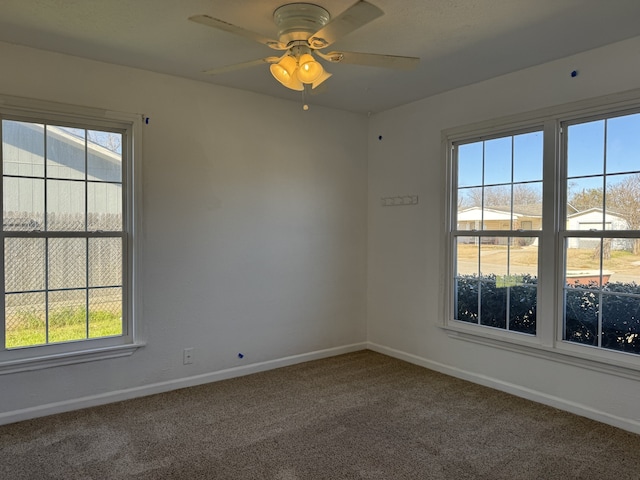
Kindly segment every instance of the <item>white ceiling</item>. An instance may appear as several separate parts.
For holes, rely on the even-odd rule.
[[[334,75],[326,82],[327,90],[308,99],[308,103],[363,113],[381,111],[444,91],[625,39],[640,35],[640,0],[368,0],[384,10],[384,15],[336,42],[329,49],[421,57],[420,65],[413,72],[394,71],[370,67],[334,64],[327,67]],[[201,74],[202,70],[274,55],[274,50],[245,38],[188,21],[188,17],[197,14],[207,14],[270,37],[277,37],[272,15],[275,9],[290,0],[0,0],[0,41],[4,41],[238,88],[297,101],[302,94],[284,88],[271,77],[267,64],[236,72],[211,76]],[[312,0],[335,16],[353,4],[355,0]]]

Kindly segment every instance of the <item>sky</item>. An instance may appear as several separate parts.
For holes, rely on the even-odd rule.
[[[567,173],[573,188],[601,188],[603,184],[602,175],[640,171],[640,113],[570,125],[566,128],[567,142]],[[533,132],[461,145],[458,148],[458,187],[482,186],[483,182],[483,148],[484,150],[484,185],[511,183],[513,174],[513,182],[542,181],[543,149],[543,135],[541,131]],[[616,182],[624,177],[610,177],[609,182]]]
[[[477,186],[483,185],[483,147],[484,149],[484,184],[511,184],[513,173],[513,182],[519,182],[538,181],[542,180],[542,162],[543,140],[542,131],[505,137],[462,145],[458,149],[458,187]]]

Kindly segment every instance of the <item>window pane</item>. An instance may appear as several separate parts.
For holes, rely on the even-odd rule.
[[[27,293],[25,294],[9,294],[5,295],[5,318],[6,348],[15,348],[28,346],[46,344],[46,314],[45,293]]]
[[[507,289],[497,285],[499,279],[502,281],[508,272],[508,243],[509,239],[505,237],[483,237],[480,248],[481,252],[480,270],[482,281],[480,284],[480,297],[481,301],[480,322],[483,325],[492,326],[498,328],[506,328],[507,296]]]
[[[32,290],[43,290],[45,287],[45,239],[39,238],[5,238],[5,292],[24,292]]]
[[[514,185],[513,194],[514,198],[513,205],[513,224],[512,228],[515,230],[542,230],[542,182],[519,184]]]
[[[537,237],[514,237],[510,239],[509,253],[509,267],[508,271],[515,285],[526,284],[537,284],[538,268],[538,241]]]
[[[484,187],[483,228],[485,230],[511,230],[511,186],[502,186]]]
[[[529,334],[536,334],[537,297],[537,289],[535,284],[525,283],[537,281],[534,277],[529,276],[522,279],[523,284],[509,287],[510,300],[509,305],[509,330]]]
[[[479,257],[480,237],[457,237],[456,242],[456,275],[472,275],[479,276]]]
[[[542,132],[533,132],[514,136],[514,182],[518,182],[541,181],[543,173],[543,136]]]
[[[598,344],[598,335],[597,335],[599,299],[597,292],[586,290],[570,289],[565,291],[565,340],[573,342],[597,346]]]
[[[512,137],[509,136],[486,141],[484,146],[485,150],[484,155],[484,185],[495,184],[506,184],[512,182]]]
[[[567,130],[567,165],[568,177],[572,177],[590,175],[600,175],[604,173],[604,132],[605,120],[597,120],[599,121],[590,122],[569,126]]]
[[[11,175],[44,177],[44,125],[40,124],[4,120],[2,121],[3,153],[3,173],[6,175]]]
[[[3,195],[4,202],[3,223],[5,230],[22,231],[44,230],[44,181],[39,179],[17,178],[5,177],[3,181],[4,190]]]
[[[579,286],[593,288],[599,288],[600,284],[600,276],[601,270],[600,253],[602,246],[602,239],[594,238],[568,238],[567,240],[565,273],[566,277],[566,284],[570,286]]]
[[[607,155],[606,164],[606,169],[607,173],[625,172],[638,171],[640,163],[640,114],[636,114],[607,119],[607,146],[606,151]]]
[[[89,292],[89,338],[98,338],[123,334],[122,315],[122,288],[109,288],[107,289],[91,289]]]
[[[123,227],[122,220],[122,189],[120,184],[92,183],[87,184],[88,192],[88,230],[91,231],[101,230],[106,231],[121,231]]]
[[[602,230],[604,218],[603,211],[604,204],[603,193],[603,183],[604,179],[602,176],[576,179],[569,179],[567,183],[567,197],[566,220],[567,230]]]
[[[47,226],[49,231],[85,231],[85,186],[84,182],[47,180]]]
[[[462,188],[458,189],[457,203],[458,209],[458,219],[460,222],[460,213],[472,207],[480,207],[482,204],[482,188],[478,187],[474,187],[472,188]],[[479,212],[473,219],[478,222],[476,229],[479,229],[480,216]]]
[[[89,130],[88,133],[88,178],[91,180],[96,180],[108,182],[122,182],[122,135],[118,133]]]
[[[508,262],[508,245],[509,239],[506,237],[482,237],[482,243],[480,247],[480,273],[483,278],[491,278],[495,280],[495,275],[506,275],[508,272],[507,268]]]
[[[81,129],[48,125],[46,129],[47,133],[47,177],[52,178],[85,179],[85,130]]]
[[[72,290],[49,292],[49,342],[53,343],[87,339],[87,321],[86,314],[87,290]]]
[[[483,156],[483,146],[481,142],[458,146],[458,187],[474,186],[478,186],[482,185]]]
[[[604,248],[603,257],[603,284],[609,283],[608,288],[614,290],[618,284],[629,284],[634,283],[640,285],[640,239],[636,238],[605,238],[602,243]]]
[[[480,321],[482,325],[505,329],[506,327],[507,297],[508,289],[503,287],[497,287],[495,277],[491,276],[487,280],[483,280],[480,285],[481,308],[480,317]]]
[[[49,250],[48,249],[49,270],[49,288],[54,289],[86,287],[86,240],[82,238],[52,238],[48,240]]]
[[[479,271],[479,253],[480,237],[456,237],[456,256],[455,311],[456,319],[459,320],[474,323],[478,323],[479,279],[478,275]]]
[[[455,319],[471,323],[478,324],[479,288],[479,280],[477,276],[473,275],[466,275],[456,279],[456,290],[455,299],[456,303],[455,314]]]
[[[94,287],[119,286],[122,284],[122,238],[91,238],[89,241],[89,286]]]
[[[602,298],[602,347],[604,348],[639,354],[640,354],[640,297],[634,296],[610,295],[604,294]],[[627,290],[640,294],[640,288],[636,285],[628,286]]]
[[[607,229],[621,230],[636,229],[640,229],[640,175],[639,173],[624,175],[608,175],[606,178],[606,211],[605,220],[607,224]],[[640,168],[640,163],[636,168]]]

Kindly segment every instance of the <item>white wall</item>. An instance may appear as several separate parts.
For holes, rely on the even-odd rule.
[[[442,94],[373,116],[369,133],[368,338],[375,349],[456,375],[554,405],[616,425],[640,432],[640,411],[638,404],[640,381],[557,363],[543,359],[450,338],[440,327],[443,323],[441,305],[443,275],[442,268],[445,176],[441,150],[441,133],[444,129],[636,88],[640,85],[640,64],[637,60],[640,49],[640,37],[630,40]],[[420,197],[418,206],[380,207],[380,197],[416,194]],[[580,73],[575,79],[569,75],[573,69]]]
[[[130,357],[0,376],[0,423],[229,376],[307,358],[358,348],[368,339],[372,348],[450,373],[597,418],[639,432],[638,381],[449,338],[441,328],[440,298],[444,176],[439,138],[443,129],[638,87],[640,65],[632,60],[640,49],[640,39],[635,39],[453,91],[373,116],[367,129],[366,117],[319,108],[303,113],[299,104],[200,83],[0,43],[0,93],[145,114],[151,119],[144,131],[142,266],[142,296],[148,345]],[[380,196],[420,195],[418,206],[380,207]],[[182,366],[182,348],[195,347],[195,365]]]
[[[0,423],[253,371],[233,368],[258,364],[253,370],[345,351],[366,340],[366,299],[367,117],[318,107],[302,112],[301,104],[202,83],[0,43],[0,93],[145,115],[150,119],[143,132],[143,227],[141,242],[141,295],[147,345],[130,357],[0,376]],[[183,366],[182,353],[184,347],[194,347],[195,364]]]

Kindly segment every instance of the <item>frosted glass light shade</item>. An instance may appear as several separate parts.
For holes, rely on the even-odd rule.
[[[286,55],[278,63],[270,65],[270,70],[273,76],[281,83],[287,87],[294,75],[297,66],[296,59],[290,55]]]
[[[299,79],[297,75],[297,69],[292,76],[288,84],[283,84],[283,85],[290,89],[298,91],[303,91],[304,89],[304,85]]]
[[[307,53],[300,56],[299,63],[299,68],[297,74],[300,81],[304,83],[312,83],[321,76],[324,70],[321,64],[314,59],[312,55]]]
[[[312,89],[314,89],[321,84],[326,80],[332,76],[332,74],[323,69],[323,71],[321,75],[312,83]]]

